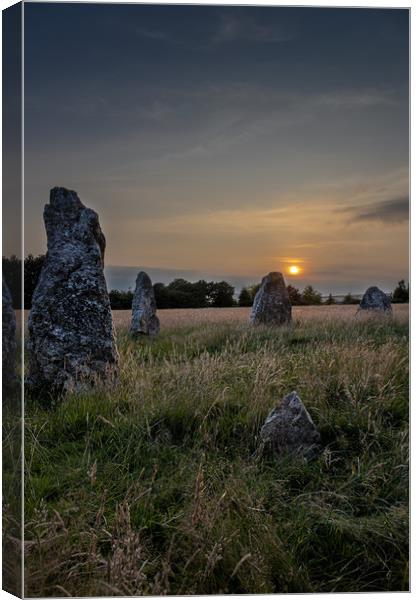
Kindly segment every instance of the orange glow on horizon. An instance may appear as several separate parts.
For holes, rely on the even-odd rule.
[[[289,268],[289,273],[292,275],[298,275],[300,272],[300,268],[296,265],[291,265]]]

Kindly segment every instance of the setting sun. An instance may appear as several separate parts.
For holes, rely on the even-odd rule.
[[[293,275],[295,275],[299,274],[300,270],[298,266],[294,265],[293,265],[289,267],[289,273]]]

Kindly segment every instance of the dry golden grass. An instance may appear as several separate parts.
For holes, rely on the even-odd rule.
[[[193,326],[201,324],[232,322],[240,323],[247,322],[251,311],[251,307],[233,307],[230,308],[171,309],[158,310],[158,315],[162,328],[174,328],[186,325]],[[295,321],[323,320],[328,321],[346,321],[367,316],[363,314],[357,317],[357,305],[332,305],[330,306],[296,306],[292,308],[292,316]],[[116,329],[130,326],[131,310],[115,310],[112,315]],[[393,317],[401,322],[407,321],[409,317],[409,304],[395,304],[393,308]],[[17,324],[19,328],[21,321],[21,311],[16,311]],[[26,324],[30,311],[24,310],[24,317]]]
[[[252,308],[246,307],[234,307],[232,308],[175,309],[165,309],[157,311],[162,328],[168,328],[186,325],[192,326],[207,323],[242,322],[247,322]],[[316,320],[314,319],[324,320],[347,321],[357,318],[357,305],[332,305],[330,306],[296,306],[292,309],[293,319],[297,321]],[[131,318],[131,310],[113,311],[113,317],[116,328],[123,326],[129,326]],[[393,305],[393,316],[401,321],[408,320],[409,304]],[[360,314],[359,318],[363,318]]]

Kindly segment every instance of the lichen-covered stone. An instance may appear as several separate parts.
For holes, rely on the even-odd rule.
[[[363,296],[359,306],[360,310],[367,310],[387,312],[391,312],[391,303],[389,297],[381,290],[378,287],[374,286],[368,288]]]
[[[136,285],[132,303],[132,318],[130,331],[133,336],[142,335],[148,335],[153,336],[158,334],[160,329],[159,319],[156,315],[156,304],[154,292],[151,279],[145,272],[141,271],[138,275],[136,281]]]
[[[2,386],[5,391],[17,381],[16,376],[16,352],[17,348],[16,341],[16,319],[13,307],[11,294],[3,276],[2,283]]]
[[[103,271],[105,244],[105,238],[101,230],[96,212],[84,206],[75,192],[59,187],[51,189],[49,203],[44,208],[44,219],[48,244],[48,250],[38,283],[33,295],[28,327],[29,374],[27,384],[31,390],[41,389],[62,392],[83,388],[98,381],[112,381],[117,373],[118,355],[115,342],[110,304]]]
[[[263,278],[261,285],[255,297],[251,313],[250,320],[251,324],[284,325],[291,322],[291,305],[289,296],[282,273],[276,272],[272,272]]]
[[[298,395],[297,392],[294,391],[284,397],[280,405],[272,410],[269,414],[260,432],[260,437],[263,444],[270,447],[276,456],[287,454],[303,457],[308,460],[313,458],[319,452],[320,446],[320,434],[313,421]]]

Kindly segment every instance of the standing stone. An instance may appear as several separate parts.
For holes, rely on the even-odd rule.
[[[289,455],[301,456],[308,460],[316,456],[320,448],[320,434],[313,422],[311,417],[296,392],[294,391],[284,397],[280,405],[271,411],[266,420],[260,432],[260,437],[264,445],[270,446],[274,454],[278,455],[291,454]]]
[[[132,303],[132,318],[130,331],[133,336],[142,335],[148,335],[152,336],[158,334],[160,329],[159,319],[156,315],[156,304],[154,292],[151,279],[145,272],[141,271],[138,275],[136,281],[136,285]]]
[[[17,348],[16,341],[16,319],[13,307],[11,294],[3,276],[2,283],[2,370],[2,386],[4,390],[9,389],[16,381],[16,352]]]
[[[28,326],[29,374],[27,382],[30,388],[62,392],[84,388],[86,384],[92,384],[97,381],[113,381],[117,371],[118,355],[115,342],[110,304],[103,271],[104,262],[105,238],[100,228],[98,216],[94,211],[84,206],[75,192],[57,187],[51,190],[49,203],[44,208],[44,219],[47,236],[48,250],[38,283],[34,292]]]
[[[254,299],[250,320],[252,324],[283,325],[291,322],[291,305],[289,296],[282,273],[276,272],[272,272],[263,278],[261,285]]]
[[[378,311],[391,312],[391,303],[389,297],[382,291],[378,287],[375,286],[368,288],[363,296],[358,309],[365,310]]]

